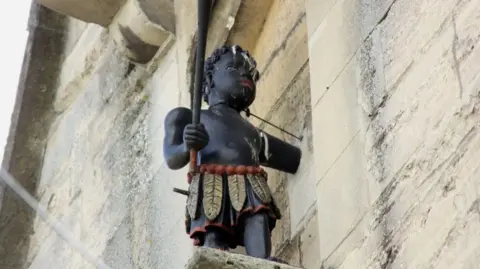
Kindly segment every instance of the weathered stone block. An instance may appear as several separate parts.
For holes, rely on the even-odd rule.
[[[318,218],[317,214],[316,209],[306,222],[304,229],[300,235],[300,247],[301,259],[302,267],[309,269],[320,269],[322,260],[320,258],[320,241],[318,225]]]
[[[421,9],[404,5],[399,2],[392,7],[391,14],[398,14],[400,9],[406,16],[416,16],[420,19],[430,21],[437,31],[426,44],[421,42],[421,37],[410,38],[405,35],[399,36],[397,41],[387,39],[381,34],[381,47],[393,47],[383,50],[385,81],[384,101],[379,111],[379,115],[372,120],[367,135],[367,139],[371,139],[366,146],[366,154],[371,157],[368,165],[371,177],[378,181],[379,189],[372,193],[373,198],[377,197],[398,171],[404,167],[408,159],[417,151],[419,146],[433,139],[425,140],[426,133],[436,137],[444,134],[437,131],[433,132],[455,106],[463,99],[468,99],[474,87],[478,68],[471,65],[476,54],[474,45],[478,28],[470,26],[471,20],[470,15],[463,6],[470,5],[474,9],[474,4],[469,2],[454,9],[458,14],[449,27],[445,25],[453,19],[443,9],[437,8],[443,15],[443,22],[436,13],[429,12],[430,8],[426,6],[426,2],[420,1],[418,5]],[[396,16],[389,16],[379,28],[378,33],[385,33],[395,25]],[[403,44],[410,39],[409,53],[405,53],[396,42]],[[421,30],[412,24],[409,28],[401,31],[413,33]],[[453,8],[452,3],[446,0],[444,4]],[[452,43],[452,35],[459,40]],[[410,52],[416,55],[413,59]],[[457,60],[462,63],[457,66]],[[451,65],[446,63],[453,61]]]
[[[282,180],[286,180],[291,210],[292,234],[296,234],[308,210],[315,204],[316,198],[316,190],[311,187],[316,185],[315,169],[314,164],[311,131],[311,120],[309,76],[308,64],[306,64],[297,74],[292,80],[290,85],[283,92],[275,103],[270,108],[270,112],[265,115],[265,119],[290,132],[297,136],[303,136],[303,140],[301,141],[277,130],[272,127],[265,124],[260,125],[265,131],[275,135],[282,139],[299,147],[302,151],[302,157],[299,169],[296,174],[290,175],[291,174],[277,175]],[[276,182],[272,182],[271,186],[275,187]],[[278,173],[271,173],[272,177]]]
[[[356,135],[353,140],[320,182],[317,186],[318,203],[319,225],[320,248],[322,259],[329,256],[357,224],[362,218],[369,207],[368,192],[368,183],[365,179],[364,150],[363,139]]]
[[[477,1],[434,1],[427,0],[410,2],[396,1],[384,19],[365,41],[352,60],[359,70],[357,74],[360,106],[364,115],[371,115],[371,120],[359,134],[365,131],[365,155],[356,157],[357,161],[366,158],[366,178],[370,187],[369,192],[371,208],[359,220],[353,211],[353,201],[331,203],[328,207],[344,204],[344,210],[338,210],[343,219],[350,211],[355,217],[337,221],[339,223],[355,223],[349,228],[339,227],[346,236],[324,262],[325,268],[474,268],[478,262],[478,243],[474,239],[478,234],[478,184],[474,183],[474,178],[478,178],[478,152],[479,138],[476,126],[478,122],[479,61],[480,51],[477,45],[479,41],[478,12],[480,6]],[[342,180],[348,172],[338,173],[334,184],[342,186],[361,184],[357,181],[345,184]],[[319,196],[319,201],[334,191],[340,197],[354,190],[349,191],[329,189]],[[324,178],[321,185],[348,153],[348,147]],[[321,232],[322,258],[329,254],[323,252],[327,239]],[[327,225],[329,218],[319,218],[320,226]],[[345,170],[356,171],[356,166],[346,166]]]
[[[163,29],[171,33],[175,33],[175,22],[174,1],[172,0],[137,0],[141,8],[150,21],[157,25],[161,25]]]
[[[283,245],[291,239],[291,223],[289,202],[288,191],[287,192],[285,181],[280,178],[281,182],[279,184],[276,189],[272,190],[273,192],[273,196],[280,210],[281,210],[282,218],[283,219],[277,220],[276,226],[271,235],[272,245],[272,252],[275,256],[282,249]]]
[[[261,78],[258,84],[257,99],[251,108],[252,112],[262,117],[269,112],[271,108],[280,97],[285,90],[290,86],[292,81],[299,72],[305,66],[308,59],[307,32],[305,20],[305,15],[302,9],[294,9],[289,13],[287,5],[280,10],[276,11],[279,12],[278,17],[272,17],[271,13],[256,47],[253,55],[257,60]],[[285,16],[290,13],[293,18],[283,18],[289,22],[281,21],[282,15]],[[271,12],[274,12],[279,8],[272,7]],[[278,29],[278,25],[284,26]],[[298,13],[293,13],[293,11],[298,11]],[[292,4],[296,1],[291,1]]]
[[[308,34],[310,38],[328,13],[329,13],[332,8],[339,0],[326,0],[322,1],[316,0],[305,0],[305,7],[307,19]]]
[[[206,248],[198,248],[194,254],[187,265],[186,269],[233,269],[237,268],[254,269],[262,268],[267,269],[295,269],[296,267],[271,262],[261,259],[254,258],[238,254],[235,254],[217,250]]]
[[[361,115],[361,111],[357,99],[357,92],[356,65],[349,65],[325,94],[325,95],[313,109],[313,131],[314,149],[317,153],[315,159],[317,174],[317,181],[320,181],[335,161],[345,149],[360,129],[359,115]],[[319,78],[311,72],[312,83]]]
[[[310,64],[312,79],[311,83],[312,87],[312,105],[315,105],[333,83],[365,39],[378,23],[388,10],[394,0],[377,0],[373,1],[361,0],[339,0],[323,20],[316,31],[310,37],[309,42]]]
[[[260,35],[264,27],[265,21],[269,13],[273,0],[264,0],[260,1],[254,0],[244,0],[242,1],[229,36],[226,45],[232,45],[237,44],[248,51],[253,52],[254,49]]]
[[[88,1],[80,0],[41,0],[38,2],[42,5],[59,13],[76,18],[83,21],[98,24],[103,26],[107,26],[112,20],[119,9],[124,4],[125,0],[86,0]]]
[[[144,2],[137,0],[127,0],[125,4],[119,11],[109,28],[112,35],[119,47],[131,61],[143,64],[147,63],[160,51],[168,51],[173,43],[169,40],[174,38],[174,34],[166,29],[163,25],[155,24],[150,18],[144,8],[149,8],[149,6],[142,5]],[[173,22],[169,22],[168,28],[172,29]]]
[[[54,117],[52,109],[59,67],[64,59],[63,50],[66,37],[65,33],[67,18],[44,7],[33,1],[28,22],[28,36],[23,63],[21,71],[14,110],[12,115],[10,131],[3,158],[2,167],[11,173],[28,192],[34,193],[40,181],[41,166],[44,161],[43,155],[47,144],[48,129]],[[10,188],[6,188],[4,193],[0,193],[1,198],[0,205],[0,222],[3,226],[0,230],[0,239],[2,243],[0,249],[0,267],[7,268],[23,268],[28,267],[28,255],[31,241],[30,237],[33,230],[32,226],[35,214]]]
[[[284,242],[281,246],[281,248],[276,251],[273,256],[282,260],[286,262],[290,265],[296,267],[301,267],[301,258],[300,241],[299,234],[291,239]]]
[[[302,29],[299,27],[305,27],[305,34],[306,32],[306,26],[300,26],[305,20],[305,5],[302,1],[275,0],[272,4],[260,35],[257,40],[255,48],[252,52],[256,59],[261,74],[265,73],[265,71],[271,63],[273,58],[277,57],[280,52],[285,49],[285,45],[297,29]]]
[[[216,1],[214,8],[211,14],[211,20],[209,26],[205,55],[207,57],[218,47],[224,45],[232,29],[235,24],[238,12],[242,1],[240,0],[231,0],[229,1]]]

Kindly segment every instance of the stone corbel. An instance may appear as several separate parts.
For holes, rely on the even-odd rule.
[[[189,261],[186,267],[188,269],[234,269],[238,268],[251,269],[299,269],[299,268],[277,263],[272,262],[261,259],[250,257],[244,255],[236,254],[209,248],[198,248],[191,259]]]
[[[126,0],[54,0],[38,0],[38,3],[58,13],[66,15],[88,23],[92,23],[107,27],[115,16],[117,12],[122,6]]]
[[[161,49],[169,49],[164,47],[165,44],[171,44],[170,39],[174,37],[174,17],[173,4],[167,0],[158,1],[148,0],[127,0],[125,4],[119,11],[109,27],[111,33],[113,38],[119,47],[125,54],[127,58],[133,62],[144,64],[148,63],[157,53]]]

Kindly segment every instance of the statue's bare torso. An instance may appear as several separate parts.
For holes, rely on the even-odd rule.
[[[201,120],[210,136],[211,141],[215,142],[209,143],[205,148],[200,151],[200,163],[215,163],[219,164],[257,166],[259,165],[259,156],[261,148],[261,138],[258,129],[236,112],[230,109],[214,109],[202,111]]]

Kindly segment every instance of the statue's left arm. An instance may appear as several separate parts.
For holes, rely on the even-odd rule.
[[[261,130],[261,138],[262,144],[260,156],[260,165],[271,168],[292,174],[296,173],[300,164],[302,154],[301,150],[297,147],[279,139]]]

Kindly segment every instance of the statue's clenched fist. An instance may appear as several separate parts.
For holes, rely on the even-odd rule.
[[[186,146],[188,150],[192,149],[198,151],[202,149],[207,145],[209,141],[209,137],[207,132],[203,124],[188,124],[185,128],[183,134],[183,139]]]

